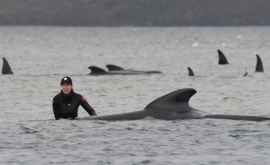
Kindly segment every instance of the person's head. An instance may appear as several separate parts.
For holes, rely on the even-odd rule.
[[[62,88],[62,92],[65,94],[68,94],[72,92],[73,88],[72,79],[69,77],[67,76],[63,78],[62,79],[60,84]]]

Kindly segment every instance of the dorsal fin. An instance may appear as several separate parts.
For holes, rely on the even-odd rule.
[[[190,67],[186,68],[188,69],[188,75],[191,76],[195,76],[194,72]]]
[[[13,72],[8,62],[4,56],[2,59],[3,60],[2,73],[3,74],[13,74]]]
[[[248,76],[248,72],[247,71],[242,75],[245,77],[247,77]]]
[[[264,72],[264,69],[262,60],[259,55],[256,55],[257,60],[255,72]]]
[[[109,71],[118,71],[125,70],[121,67],[116,65],[110,64],[106,65],[106,66]]]
[[[220,65],[224,65],[229,64],[229,63],[226,57],[223,52],[219,49],[217,50],[218,54],[218,61],[219,59],[218,64]]]
[[[145,110],[152,111],[172,111],[185,112],[190,110],[188,103],[190,99],[196,92],[196,90],[191,88],[183,88],[185,89],[180,89],[170,93],[155,100],[149,104],[145,107]]]
[[[106,74],[107,72],[103,69],[99,67],[95,66],[90,66],[87,68],[91,70],[91,73],[89,74],[97,75],[102,74]]]

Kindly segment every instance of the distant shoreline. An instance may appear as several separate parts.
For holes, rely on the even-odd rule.
[[[131,25],[123,26],[101,26],[95,25],[97,26],[79,25],[6,25],[1,25],[0,23],[0,28],[3,27],[41,27],[39,28],[46,27],[53,27],[58,28],[56,27],[63,28],[253,28],[251,27],[258,28],[268,28],[270,25],[241,25],[233,26],[235,25],[215,26],[210,26],[212,25],[206,26],[194,26],[196,25],[188,26],[135,26]]]
[[[131,26],[142,27],[176,27],[183,26],[187,27],[194,26],[212,26],[216,27],[225,26],[265,26],[270,25],[270,0],[22,0],[9,0],[7,1],[0,1],[0,25],[11,25],[54,26],[68,26],[113,27]]]

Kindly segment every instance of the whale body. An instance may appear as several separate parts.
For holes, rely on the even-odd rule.
[[[115,121],[132,120],[136,120],[143,119],[147,117],[152,117],[157,119],[166,120],[173,120],[194,119],[226,119],[233,120],[256,121],[261,121],[270,120],[270,118],[266,117],[256,116],[248,116],[234,115],[212,114],[206,114],[206,113],[191,107],[189,103],[190,98],[196,93],[196,90],[191,88],[185,88],[177,90],[159,98],[152,102],[144,108],[144,110],[134,112],[119,114],[95,117],[89,119],[98,120]]]
[[[107,72],[106,70],[96,66],[89,66],[88,69],[90,69],[91,72],[88,74],[93,75],[135,75],[152,74],[160,74],[163,72],[157,71],[144,71],[129,69],[123,69],[123,68],[116,65],[108,64],[110,65],[106,65],[106,66],[108,70]]]

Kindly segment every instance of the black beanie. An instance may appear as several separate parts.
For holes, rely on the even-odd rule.
[[[72,79],[70,77],[66,76],[67,77],[63,77],[61,80],[61,81],[60,85],[69,84],[67,85],[72,85]]]

